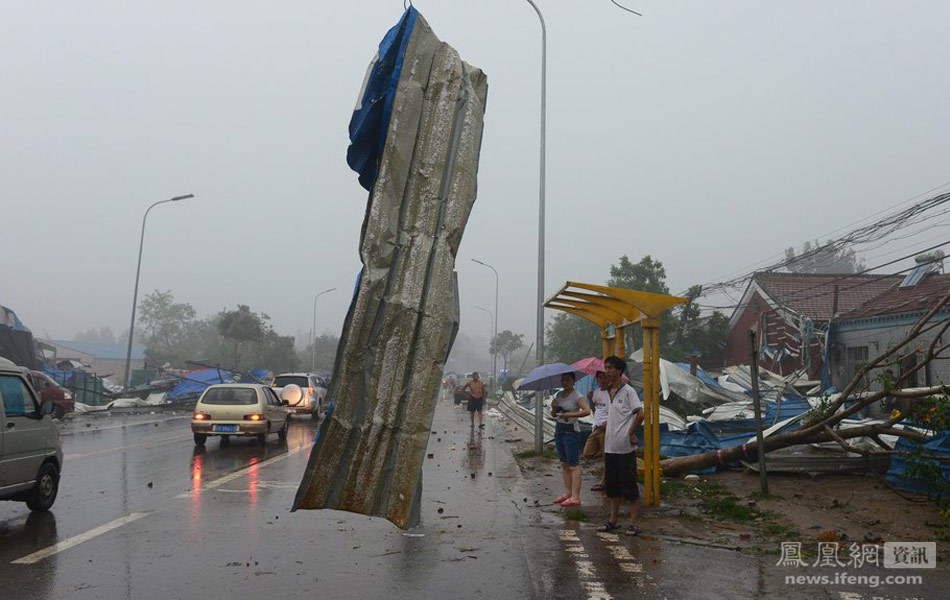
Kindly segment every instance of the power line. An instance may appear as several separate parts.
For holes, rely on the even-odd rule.
[[[768,264],[770,259],[782,255],[777,253],[768,259],[754,263],[738,271],[734,271],[726,276],[738,273],[745,273],[727,280],[714,283],[708,282],[703,285],[704,290],[717,291],[728,288],[738,287],[754,273],[763,270],[771,271],[785,267],[823,252],[843,249],[844,247],[873,242],[906,227],[914,225],[922,221],[925,213],[935,207],[950,201],[950,194],[943,193],[895,213],[890,216],[854,230],[844,236],[790,259],[787,258],[764,268],[760,265]],[[872,214],[830,232],[821,237],[833,234],[914,201],[919,198],[950,185],[949,181],[905,200],[896,205]],[[933,215],[929,215],[927,219],[943,215],[949,210]],[[750,267],[758,267],[752,271],[744,271]]]
[[[856,273],[844,275],[832,280],[794,292],[782,298],[783,303],[792,299],[801,302],[834,293],[834,289],[802,298],[795,298],[800,294],[821,287],[832,285],[837,282],[853,278],[907,259],[923,253],[931,251],[950,244],[950,239],[941,243],[914,252],[896,259],[863,270]],[[744,304],[740,302],[735,305],[719,306],[713,306],[697,304],[700,308],[718,310],[744,308]],[[895,272],[889,275],[896,275],[923,265],[936,263],[943,259],[934,259]],[[839,292],[852,289],[878,281],[878,279],[868,279],[854,285],[843,288],[839,288]]]

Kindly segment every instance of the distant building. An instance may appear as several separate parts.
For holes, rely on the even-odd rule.
[[[753,276],[730,320],[726,348],[726,365],[750,364],[749,329],[755,329],[758,333],[761,366],[782,375],[788,374],[804,368],[810,378],[819,378],[822,369],[825,332],[835,306],[835,288],[837,287],[837,313],[841,314],[854,310],[901,282],[901,276],[875,275],[824,275],[760,272]]]
[[[57,366],[63,365],[67,371],[71,368],[83,368],[104,377],[108,377],[118,383],[125,383],[125,364],[127,349],[127,344],[116,344],[59,340],[52,340],[48,342],[54,347],[56,355],[55,362]],[[145,361],[144,346],[137,344],[132,344],[131,369],[144,369]]]

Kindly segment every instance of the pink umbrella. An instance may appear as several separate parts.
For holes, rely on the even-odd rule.
[[[603,359],[594,357],[587,358],[581,359],[571,365],[576,369],[586,374],[586,375],[595,376],[598,371],[605,371],[605,368]],[[629,379],[626,375],[622,375],[622,381],[625,383],[629,383]]]
[[[588,375],[594,376],[599,371],[604,371],[604,361],[600,358],[590,357],[581,359],[572,364],[572,366]]]

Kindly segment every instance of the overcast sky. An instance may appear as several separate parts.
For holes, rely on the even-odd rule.
[[[402,0],[330,2],[7,0],[0,23],[0,157],[3,226],[0,235],[0,299],[41,337],[66,338],[93,326],[127,329],[142,213],[152,201],[194,192],[195,200],[160,206],[149,215],[140,293],[165,288],[206,315],[241,302],[268,313],[282,333],[309,332],[313,294],[330,286],[339,288],[318,301],[317,331],[338,333],[360,265],[356,249],[367,196],[345,163],[348,123],[365,70],[382,36],[402,13]],[[644,17],[623,13],[607,0],[539,1],[548,26],[547,295],[568,279],[602,283],[619,255],[662,259],[673,292],[732,273],[950,180],[950,36],[950,3],[944,1],[632,2]],[[533,338],[536,300],[540,35],[537,17],[526,2],[494,0],[474,2],[416,1],[435,32],[488,75],[489,93],[476,203],[458,255],[463,332],[478,338],[488,330],[488,317],[474,306],[494,306],[494,277],[472,257],[494,264],[501,275],[501,326]]]

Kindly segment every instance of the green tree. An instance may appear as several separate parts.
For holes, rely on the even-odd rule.
[[[264,322],[269,319],[264,313],[259,314],[253,313],[248,305],[238,305],[236,310],[224,310],[219,313],[216,327],[219,334],[231,344],[232,354],[232,359],[231,367],[238,370],[242,370],[242,363],[248,348],[251,344],[262,342],[265,334]]]
[[[864,262],[858,259],[854,250],[850,248],[835,247],[831,239],[823,245],[816,240],[813,244],[806,240],[801,253],[796,255],[794,248],[786,248],[786,267],[791,273],[814,274],[847,274],[856,273],[864,269]]]
[[[654,260],[650,255],[646,255],[638,263],[631,263],[627,255],[622,255],[617,264],[610,267],[610,277],[607,286],[631,289],[656,293],[668,294],[669,290],[666,284],[666,275],[664,265],[658,260]]]
[[[662,294],[670,294],[666,282],[666,271],[661,261],[655,260],[649,255],[644,256],[638,263],[632,263],[626,254],[619,258],[618,264],[610,266],[610,278],[607,285],[611,287],[623,288]],[[675,339],[675,318],[670,311],[665,311],[660,318],[660,339],[661,349],[669,347],[671,340]],[[642,345],[642,328],[636,324],[626,328],[627,334],[626,348],[633,349],[639,349]]]
[[[524,334],[516,334],[509,330],[505,330],[498,333],[490,343],[490,353],[496,353],[502,357],[504,365],[503,368],[507,373],[508,362],[512,353],[524,346],[523,340]]]
[[[334,335],[325,333],[317,337],[313,343],[307,345],[306,349],[299,354],[299,360],[300,364],[305,365],[309,368],[312,362],[315,369],[326,371],[332,371],[336,358],[337,351],[339,343],[339,338]],[[311,354],[315,346],[316,348],[315,353]]]
[[[582,358],[593,356],[600,357],[602,352],[602,337],[599,328],[594,324],[581,317],[566,312],[558,312],[546,327],[545,342],[545,361],[571,363]]]
[[[143,298],[139,305],[139,321],[143,326],[147,360],[154,364],[162,364],[166,362],[178,363],[182,357],[182,347],[187,338],[194,322],[196,313],[192,306],[186,303],[175,303],[171,290],[162,291],[156,290]]]

